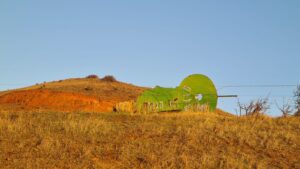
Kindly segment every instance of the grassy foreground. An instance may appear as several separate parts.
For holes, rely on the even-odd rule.
[[[132,115],[116,113],[99,114],[91,113],[0,113],[0,168],[7,168],[126,168],[130,169],[135,168],[260,168],[300,168],[300,118],[280,118],[274,119],[266,117],[239,117],[220,115],[212,113],[196,113],[148,115]]]

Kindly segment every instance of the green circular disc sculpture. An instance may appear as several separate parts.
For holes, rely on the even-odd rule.
[[[218,96],[217,95],[217,91],[213,83],[207,76],[199,74],[195,74],[189,76],[183,80],[179,86],[175,88],[164,88],[158,86],[150,90],[143,92],[137,99],[137,111],[140,112],[150,113],[151,112],[174,111],[179,111],[186,110],[190,108],[194,109],[193,108],[204,105],[204,108],[208,107],[210,111],[214,111],[216,109]]]
[[[207,76],[199,74],[193,74],[184,79],[181,83],[179,87],[180,87],[192,94],[195,98],[198,103],[201,104],[206,104],[209,106],[210,110],[215,110],[217,106],[217,102],[218,98],[217,91],[215,86],[213,83]]]

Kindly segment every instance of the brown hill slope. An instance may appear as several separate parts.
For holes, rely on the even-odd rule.
[[[104,101],[100,100],[95,97],[91,96],[86,96],[86,95],[68,92],[64,92],[54,91],[43,89],[35,89],[29,90],[17,91],[10,93],[4,95],[0,97],[0,104],[10,105],[14,110],[23,109],[21,110],[32,111],[40,110],[45,111],[55,111],[74,112],[78,111],[89,112],[107,112],[111,111],[114,104],[114,101]]]
[[[135,100],[146,88],[136,86],[122,82],[103,80],[96,78],[72,78],[74,79],[69,79],[34,85],[29,87],[9,91],[1,92],[0,95],[0,108],[8,110],[24,110],[28,111],[37,109],[41,111],[45,110],[62,111],[76,111],[103,112],[112,111],[113,107],[116,103],[131,100]]]
[[[111,168],[227,168],[231,169],[236,168],[250,169],[257,168],[273,169],[300,168],[300,118],[293,117],[287,118],[270,118],[257,116],[231,117],[210,113],[179,113],[159,115],[132,115],[120,113],[32,113],[0,113],[0,160],[1,168]]]

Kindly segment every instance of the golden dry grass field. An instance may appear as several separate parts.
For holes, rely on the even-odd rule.
[[[239,117],[218,113],[168,113],[149,115],[131,115],[123,113],[60,113],[56,112],[42,113],[18,113],[0,112],[0,168],[106,168],[127,169],[142,168],[157,169],[164,168],[169,169],[213,168],[300,168],[300,118],[293,117],[287,118],[271,118],[263,116],[257,117]]]

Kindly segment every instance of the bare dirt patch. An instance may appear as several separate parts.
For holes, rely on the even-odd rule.
[[[13,92],[0,96],[0,104],[4,104],[11,107],[15,106],[15,108],[25,110],[44,110],[61,111],[70,112],[74,111],[93,112],[107,112],[112,111],[112,108],[115,103],[113,100],[109,101],[104,101],[95,97],[91,96],[87,96],[82,94],[68,92],[64,92],[54,91],[41,89],[32,90],[18,91]]]

